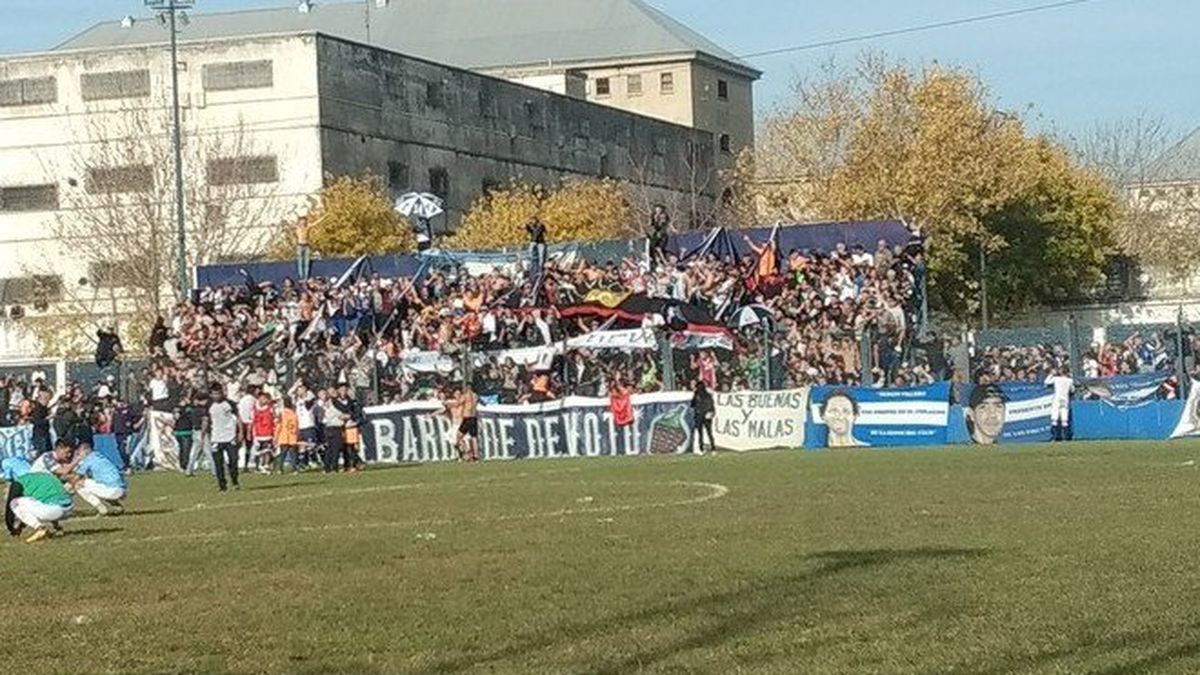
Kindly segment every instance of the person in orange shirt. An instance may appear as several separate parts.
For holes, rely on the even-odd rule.
[[[281,460],[281,472],[289,466],[295,471],[297,470],[297,454],[299,443],[299,420],[294,404],[290,396],[284,396],[281,410],[276,428],[276,444],[280,452]]]

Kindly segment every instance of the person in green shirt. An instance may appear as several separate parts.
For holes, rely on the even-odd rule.
[[[52,534],[61,533],[60,521],[73,516],[73,503],[70,495],[57,476],[48,473],[32,472],[15,478],[9,485],[5,506],[5,522],[12,536],[19,536],[26,526],[34,530],[25,541],[29,543],[37,542]]]

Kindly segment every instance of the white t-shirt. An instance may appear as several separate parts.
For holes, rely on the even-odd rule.
[[[1070,395],[1073,389],[1073,382],[1072,378],[1064,376],[1052,375],[1045,381],[1045,386],[1053,388],[1053,401],[1059,403],[1068,402],[1070,399]]]
[[[314,411],[308,406],[306,402],[298,402],[295,409],[298,423],[298,429],[303,430],[310,429],[316,427]]]
[[[253,420],[254,409],[257,402],[256,397],[248,393],[240,399],[237,407],[238,419],[244,424],[251,424]]]
[[[166,381],[158,378],[154,378],[149,382],[151,397],[152,401],[161,401],[166,400],[169,396],[169,389]]]
[[[52,452],[45,452],[34,460],[31,464],[30,472],[37,473],[53,473],[60,465],[55,459]]]
[[[211,403],[208,412],[210,419],[210,434],[212,443],[232,443],[236,439],[238,419],[233,405],[227,399]]]

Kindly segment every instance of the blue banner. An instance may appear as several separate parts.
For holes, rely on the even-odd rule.
[[[806,445],[831,448],[914,446],[946,444],[951,392],[949,382],[922,387],[891,389],[816,387],[812,389],[810,416],[813,422],[813,433]]]
[[[634,424],[624,427],[614,425],[608,399],[574,397],[542,404],[484,406],[480,408],[478,422],[481,457],[486,460],[568,457],[590,457],[682,453],[688,451],[692,427],[690,408],[691,393],[642,394],[633,397]],[[458,430],[439,402],[410,402],[366,409],[367,422],[363,429],[365,460],[378,463],[411,463],[452,461],[458,459]]]
[[[1167,371],[1146,374],[1128,375],[1106,378],[1086,379],[1079,382],[1080,394],[1088,398],[1102,401],[1117,407],[1130,407],[1142,405],[1157,399],[1162,386],[1172,374]]]
[[[0,427],[0,459],[11,457],[20,457],[32,460],[32,426],[24,425],[11,427]]]
[[[973,443],[980,445],[1037,442],[1049,442],[1052,437],[1051,421],[1052,391],[1043,384],[1007,382],[999,384],[967,386],[962,388],[966,434]]]

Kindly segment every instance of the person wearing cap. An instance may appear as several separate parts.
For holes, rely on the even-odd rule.
[[[127,494],[127,483],[120,470],[109,459],[85,446],[78,451],[79,457],[73,473],[80,478],[74,480],[76,494],[95,509],[99,515],[115,515],[124,512],[123,500]]]
[[[969,397],[965,417],[968,432],[974,442],[980,445],[992,445],[997,443],[1001,437],[1006,420],[1006,407],[1008,398],[1001,388],[995,385],[990,384],[974,386]]]
[[[72,498],[60,480],[53,474],[32,471],[10,479],[5,502],[5,524],[12,536],[19,536],[27,526],[35,530],[25,539],[26,543],[34,543],[62,531],[60,523],[73,515]]]

